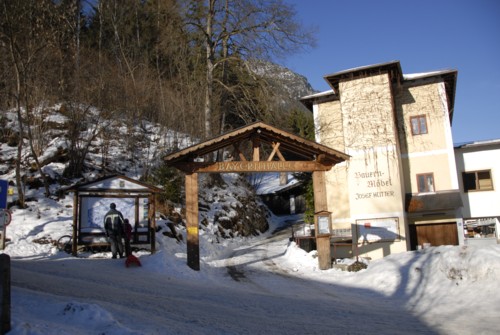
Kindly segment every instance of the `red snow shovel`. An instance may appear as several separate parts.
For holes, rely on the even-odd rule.
[[[131,265],[138,266],[142,266],[140,260],[135,256],[131,254],[132,255],[127,256],[126,260],[125,261],[125,265],[127,268],[131,266]]]

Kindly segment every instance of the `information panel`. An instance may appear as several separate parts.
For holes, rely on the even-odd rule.
[[[128,218],[133,226],[135,222],[135,206],[136,198],[112,198],[90,197],[82,197],[81,220],[81,229],[86,232],[95,232],[104,231],[104,217],[110,208],[109,206],[112,202],[116,204],[116,209],[123,213],[124,218]],[[148,202],[147,198],[139,198],[139,219],[138,226],[139,228],[143,227],[148,228]]]
[[[368,243],[388,241],[395,241],[400,239],[399,230],[399,223],[398,218],[377,218],[375,219],[370,219],[356,220],[356,226],[358,239],[358,243]]]
[[[330,222],[329,217],[323,216],[318,216],[318,235],[329,235],[330,233]]]

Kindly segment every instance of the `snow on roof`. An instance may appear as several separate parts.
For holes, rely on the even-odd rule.
[[[334,92],[331,88],[330,90],[325,91],[309,95],[302,97],[301,100],[306,99],[316,98],[326,96],[333,94],[334,94]]]
[[[414,80],[428,77],[435,76],[443,74],[446,74],[450,72],[454,72],[456,70],[446,69],[445,70],[441,70],[428,72],[421,73],[407,74],[403,74],[404,81],[405,80]]]
[[[465,148],[476,147],[494,145],[500,145],[500,139],[493,139],[491,140],[484,140],[476,141],[466,142],[455,144],[455,148]]]
[[[328,75],[324,76],[325,79],[329,77],[337,76],[348,73],[362,71],[371,69],[375,68],[391,66],[400,66],[398,60],[388,62],[361,66],[344,70]]]

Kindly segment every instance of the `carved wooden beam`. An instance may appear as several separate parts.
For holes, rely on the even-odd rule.
[[[193,162],[176,164],[175,167],[187,173],[191,173],[195,172],[202,173],[229,173],[252,172],[302,172],[327,171],[331,169],[331,166],[326,165],[313,161],[230,161],[226,162]]]

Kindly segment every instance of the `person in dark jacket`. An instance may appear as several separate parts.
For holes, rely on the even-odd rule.
[[[122,213],[116,209],[116,204],[111,202],[110,206],[110,210],[106,214],[104,218],[104,223],[106,234],[109,240],[111,246],[112,258],[117,258],[117,254],[121,258],[123,258],[124,248],[122,240],[124,233],[123,225],[124,221]]]

